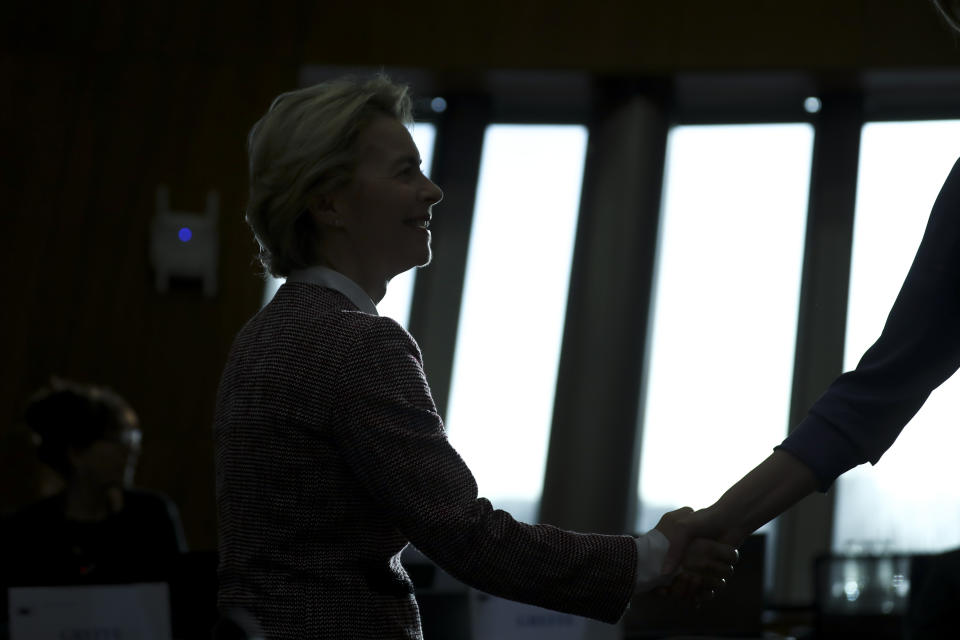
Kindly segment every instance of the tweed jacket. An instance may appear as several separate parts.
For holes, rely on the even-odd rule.
[[[361,312],[346,296],[332,289],[305,282],[289,282],[236,336],[219,388],[214,427],[217,501],[220,533],[219,608],[243,608],[259,622],[267,638],[422,638],[413,587],[399,557],[409,541],[455,578],[490,594],[611,622],[621,618],[633,593],[638,550],[632,537],[574,533],[551,526],[522,524],[480,496],[471,472],[448,441],[423,372],[420,351],[412,337],[392,319]]]

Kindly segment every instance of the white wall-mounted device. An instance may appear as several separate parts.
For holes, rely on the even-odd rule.
[[[205,213],[196,213],[171,210],[169,204],[169,189],[164,185],[159,185],[156,194],[156,214],[151,223],[150,255],[155,275],[155,286],[160,293],[168,291],[172,279],[199,280],[202,285],[203,294],[208,297],[215,296],[217,285],[217,268],[219,249],[218,227],[219,201],[218,193],[212,190],[207,193]]]

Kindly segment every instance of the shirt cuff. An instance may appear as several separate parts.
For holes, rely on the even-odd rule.
[[[811,468],[817,479],[819,491],[826,492],[838,477],[855,466],[867,461],[865,454],[844,434],[830,423],[811,412],[787,437],[777,449],[783,449]]]
[[[646,533],[635,538],[637,549],[637,565],[635,585],[635,593],[638,594],[649,591],[659,586],[668,584],[673,580],[673,575],[661,575],[661,570],[670,545],[669,540],[658,529],[653,529]]]

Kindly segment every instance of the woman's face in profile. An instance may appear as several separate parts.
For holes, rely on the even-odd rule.
[[[358,162],[351,182],[335,193],[331,199],[337,218],[342,224],[351,249],[365,275],[388,279],[413,267],[428,264],[431,258],[429,222],[432,216],[432,206],[442,199],[442,191],[421,172],[419,152],[408,130],[399,120],[382,115],[373,120],[360,134],[357,140]]]

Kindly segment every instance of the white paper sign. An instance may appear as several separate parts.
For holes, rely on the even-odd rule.
[[[46,587],[18,587],[9,589],[10,640],[171,640],[169,596],[168,586],[163,583],[142,583],[125,585],[97,585]]]

